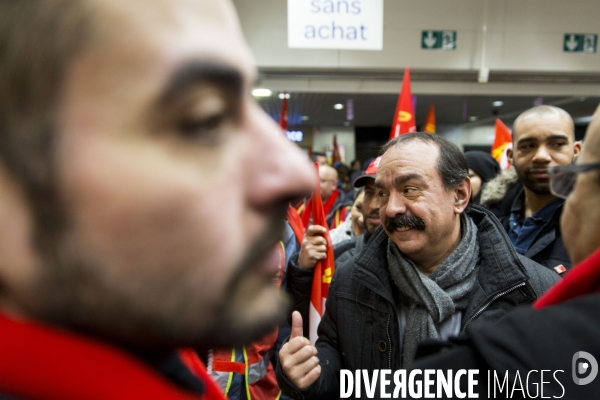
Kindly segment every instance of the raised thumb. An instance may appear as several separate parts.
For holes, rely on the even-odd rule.
[[[298,336],[303,336],[303,320],[301,315],[298,311],[294,311],[292,315],[292,324],[290,340]]]

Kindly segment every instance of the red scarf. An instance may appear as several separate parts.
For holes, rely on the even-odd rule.
[[[600,292],[600,248],[586,259],[579,264],[568,271],[560,281],[551,288],[540,298],[534,304],[534,308],[539,309],[566,301],[582,295],[593,293]]]
[[[0,315],[0,393],[26,398],[66,400],[163,399],[190,400],[224,400],[223,396],[205,372],[198,368],[193,370],[203,381],[205,388],[205,394],[201,396],[177,387],[141,361],[112,345],[89,338],[35,323],[19,321]],[[189,366],[188,360],[182,359]]]

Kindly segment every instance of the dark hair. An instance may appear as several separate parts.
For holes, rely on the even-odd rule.
[[[391,148],[416,140],[437,145],[440,150],[440,154],[438,159],[437,168],[445,187],[450,190],[458,188],[461,183],[468,177],[468,165],[465,156],[456,145],[440,136],[436,134],[432,134],[420,132],[400,135],[383,146],[380,155],[382,155]]]
[[[67,73],[73,61],[90,44],[92,27],[90,9],[85,2],[69,0],[39,1],[1,0],[0,5],[0,85],[0,162],[20,185],[29,204],[34,222],[34,244],[39,250],[43,240],[55,237],[50,231],[61,231],[65,222],[58,187],[55,147],[57,139],[57,120],[60,98]],[[46,243],[49,252],[55,244]]]
[[[321,152],[312,152],[309,156],[312,162],[318,162],[317,157],[322,156],[322,157],[326,157],[326,154],[325,154]]]

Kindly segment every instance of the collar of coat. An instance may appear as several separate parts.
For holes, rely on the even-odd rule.
[[[190,392],[176,386],[137,358],[114,346],[94,339],[33,322],[17,320],[0,314],[0,393],[13,395],[22,398],[51,399],[135,399],[133,398],[186,400],[197,399],[224,399],[216,385],[198,364],[199,360],[192,360],[188,351],[182,351],[182,361],[204,384],[204,395]]]

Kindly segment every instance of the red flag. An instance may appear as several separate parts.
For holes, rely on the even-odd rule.
[[[333,142],[332,161],[332,165],[333,165],[337,162],[342,162],[338,146],[337,141],[336,135],[334,135],[333,138]]]
[[[314,269],[313,281],[311,295],[309,315],[309,338],[312,344],[316,343],[317,335],[317,327],[325,311],[325,305],[330,283],[334,272],[334,261],[333,248],[329,234],[320,193],[320,185],[318,182],[312,196],[312,224],[325,227],[326,231],[324,236],[327,242],[327,255],[325,259],[317,262]],[[319,165],[315,163],[316,172],[318,177]]]
[[[435,108],[433,104],[431,104],[430,107],[426,122],[424,126],[423,131],[424,132],[435,134],[436,133],[435,112]]]
[[[390,134],[389,141],[401,134],[416,132],[416,128],[410,83],[410,70],[407,66],[405,70],[403,80],[402,87],[396,109]]]
[[[288,104],[287,97],[288,97],[287,93],[284,93],[281,112],[279,120],[279,124],[284,133],[287,132],[288,126]]]
[[[499,119],[496,119],[495,128],[495,138],[492,146],[491,153],[492,157],[499,163],[502,169],[506,170],[510,168],[510,162],[507,156],[507,150],[512,147],[512,137],[510,129]]]

